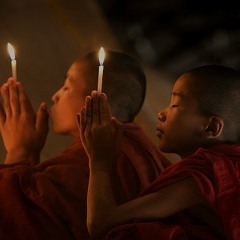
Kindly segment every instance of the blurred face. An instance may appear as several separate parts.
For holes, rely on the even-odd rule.
[[[53,128],[56,133],[61,134],[69,134],[75,137],[79,135],[76,119],[76,112],[80,112],[81,108],[84,104],[85,100],[85,89],[86,89],[84,76],[83,72],[84,68],[84,63],[78,62],[79,63],[74,62],[71,66],[68,71],[65,79],[64,84],[52,97],[52,101],[53,103],[50,111],[50,115],[53,123]]]
[[[176,82],[173,88],[171,95],[171,100],[169,106],[162,111],[158,115],[159,122],[157,125],[157,132],[156,134],[159,139],[159,148],[164,152],[173,153],[178,153],[181,157],[185,157],[193,153],[196,149],[202,145],[204,140],[203,133],[205,129],[206,117],[201,114],[199,109],[197,100],[194,95],[195,94],[193,83],[189,81],[189,76],[183,74]]]

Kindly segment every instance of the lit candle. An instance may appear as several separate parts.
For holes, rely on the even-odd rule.
[[[15,52],[13,47],[9,42],[7,45],[9,54],[11,59],[12,73],[12,77],[16,79],[17,79],[16,67]]]
[[[104,67],[103,64],[105,55],[103,47],[101,47],[99,51],[99,60],[100,66],[99,64],[98,80],[98,93],[101,93],[102,91],[102,85],[103,71]]]

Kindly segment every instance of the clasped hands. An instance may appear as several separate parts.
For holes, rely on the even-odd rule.
[[[42,103],[39,107],[36,114],[29,99],[21,83],[9,77],[8,81],[1,86],[2,103],[0,103],[0,130],[7,153],[5,164],[21,162],[23,160],[28,160],[32,166],[36,165],[39,161],[40,153],[44,145],[48,131],[48,114],[46,104]],[[111,117],[107,98],[105,94],[99,94],[95,91],[93,91],[90,96],[86,97],[85,105],[77,116],[77,120],[82,141],[85,149],[91,161],[94,162],[95,160],[104,166],[103,162],[105,161],[107,168],[109,165],[107,160],[111,161],[116,158],[116,154],[119,152],[119,148],[122,131],[122,124],[116,119]]]
[[[45,103],[41,104],[36,114],[28,97],[21,83],[10,77],[7,82],[2,85],[1,88],[2,103],[0,103],[0,130],[5,147],[7,152],[7,155],[4,163],[8,164],[13,163],[21,162],[23,160],[28,160],[31,165],[36,165],[39,161],[39,156],[42,149],[45,143],[46,138],[48,131],[48,114]]]
[[[111,164],[116,158],[119,153],[120,149],[122,130],[123,125],[115,118],[111,116],[109,107],[106,95],[103,93],[99,94],[95,91],[93,91],[90,96],[86,97],[85,105],[82,109],[77,118],[80,134],[81,139],[86,152],[90,160],[90,165],[91,169],[96,168],[102,170],[108,170],[111,168]]]

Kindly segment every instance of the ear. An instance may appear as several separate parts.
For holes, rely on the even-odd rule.
[[[222,133],[223,132],[224,122],[222,118],[217,116],[212,116],[208,118],[207,125],[204,130],[204,136],[207,138],[215,138],[219,137]]]

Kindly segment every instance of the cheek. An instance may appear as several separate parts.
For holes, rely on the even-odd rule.
[[[59,134],[69,134],[77,129],[77,125],[76,120],[74,117],[69,115],[64,114],[62,115],[57,115],[55,119],[53,119],[53,128],[54,132],[58,133]]]
[[[82,105],[83,107],[84,101],[85,99],[81,98],[81,96],[78,92],[73,94],[67,94],[63,96],[62,97],[55,105],[54,108],[54,113],[52,117],[54,129],[55,132],[60,133],[67,133],[73,131],[77,128],[76,117],[77,112],[80,112]]]
[[[194,118],[190,116],[185,115],[184,117],[179,117],[177,120],[170,123],[167,129],[166,137],[168,138],[168,142],[171,144],[186,145],[186,144],[190,146],[191,145],[198,141],[201,136],[201,123],[198,117]]]
[[[68,104],[59,104],[59,105],[55,107],[54,112],[52,115],[52,118],[54,129],[59,131],[59,129],[64,129],[71,128],[71,127],[75,121],[76,114],[75,113],[72,109]]]
[[[192,128],[191,130],[192,125],[188,120],[187,118],[183,118],[180,116],[176,116],[178,117],[170,118],[167,120],[164,127],[164,136],[166,140],[170,145],[175,144],[183,139],[187,138],[188,136],[192,134]]]
[[[63,118],[71,112],[71,103],[67,101],[61,100],[61,102],[60,100],[56,106],[56,111],[57,115],[63,117]]]
[[[80,94],[76,93],[72,93],[72,94],[65,95],[61,100],[58,104],[59,104],[58,109],[62,111],[69,114],[75,114],[80,111],[82,107],[84,104],[85,99],[82,98]]]

